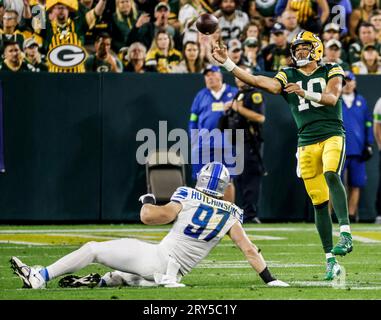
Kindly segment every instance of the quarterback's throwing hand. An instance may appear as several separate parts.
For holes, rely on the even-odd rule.
[[[221,41],[217,41],[212,44],[212,55],[214,59],[218,62],[222,64],[225,62],[228,57],[227,53],[227,49],[225,45],[221,43],[219,42]]]
[[[154,194],[149,193],[141,196],[140,195],[139,201],[143,204],[156,204],[156,199],[154,195]]]
[[[304,97],[304,91],[298,84],[294,83],[289,83],[285,86],[284,90],[289,94],[294,93],[302,97]]]

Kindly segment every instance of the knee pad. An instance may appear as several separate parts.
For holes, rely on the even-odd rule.
[[[95,254],[96,252],[96,248],[98,243],[95,241],[91,241],[87,242],[87,243],[82,246],[91,252],[91,253]]]
[[[327,183],[323,174],[318,174],[315,178],[309,179],[304,179],[304,182],[306,190],[308,194],[312,201],[313,205],[319,205],[329,200],[329,189]]]
[[[310,179],[315,177],[317,172],[315,162],[313,157],[311,153],[309,152],[303,152],[300,156],[299,161],[300,176],[304,179]]]
[[[311,190],[309,190],[307,191],[309,196],[311,199],[314,206],[318,206],[324,203],[328,202],[329,198],[329,194],[327,194],[321,190],[315,189]]]

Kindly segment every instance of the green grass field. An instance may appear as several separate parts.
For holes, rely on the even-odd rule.
[[[264,224],[260,225],[246,224],[245,229],[255,244],[260,247],[271,271],[280,279],[291,283],[291,288],[267,288],[246,261],[243,255],[234,245],[228,237],[224,238],[218,247],[189,274],[184,277],[185,288],[135,288],[131,287],[115,288],[81,288],[73,289],[58,287],[58,279],[51,281],[46,289],[38,290],[22,289],[21,280],[13,274],[9,264],[10,257],[14,255],[30,265],[48,265],[64,255],[74,250],[87,241],[102,241],[122,237],[134,237],[157,243],[166,233],[170,226],[158,227],[151,227],[139,225],[92,225],[44,226],[0,226],[0,299],[4,300],[35,299],[39,300],[114,299],[164,300],[169,299],[185,300],[198,299],[218,300],[245,299],[367,299],[381,299],[381,226],[373,224],[356,224],[352,226],[354,238],[354,251],[345,257],[339,258],[339,263],[347,269],[345,283],[333,284],[322,280],[325,269],[325,260],[314,224],[300,223]],[[110,269],[97,264],[93,264],[77,273],[83,275],[92,272],[104,273]],[[336,232],[334,242],[338,240]]]

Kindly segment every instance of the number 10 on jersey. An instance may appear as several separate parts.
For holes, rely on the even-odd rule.
[[[307,83],[307,88],[303,88],[302,83],[302,81],[295,82],[303,89],[312,92],[314,92],[314,84],[320,84],[321,90],[321,92],[323,92],[326,86],[326,82],[324,78],[311,78]],[[309,109],[311,104],[314,107],[319,107],[323,106],[323,105],[316,102],[306,100],[306,99],[297,95],[299,99],[299,103],[298,108],[299,111],[303,111]]]

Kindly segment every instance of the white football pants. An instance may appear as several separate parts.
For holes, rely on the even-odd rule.
[[[69,273],[73,273],[85,267],[94,262],[99,263],[116,270],[142,276],[145,280],[154,280],[154,273],[166,274],[169,256],[158,245],[149,243],[135,239],[125,238],[121,239],[102,242],[88,242],[80,248],[65,256],[46,268],[50,279]]]

